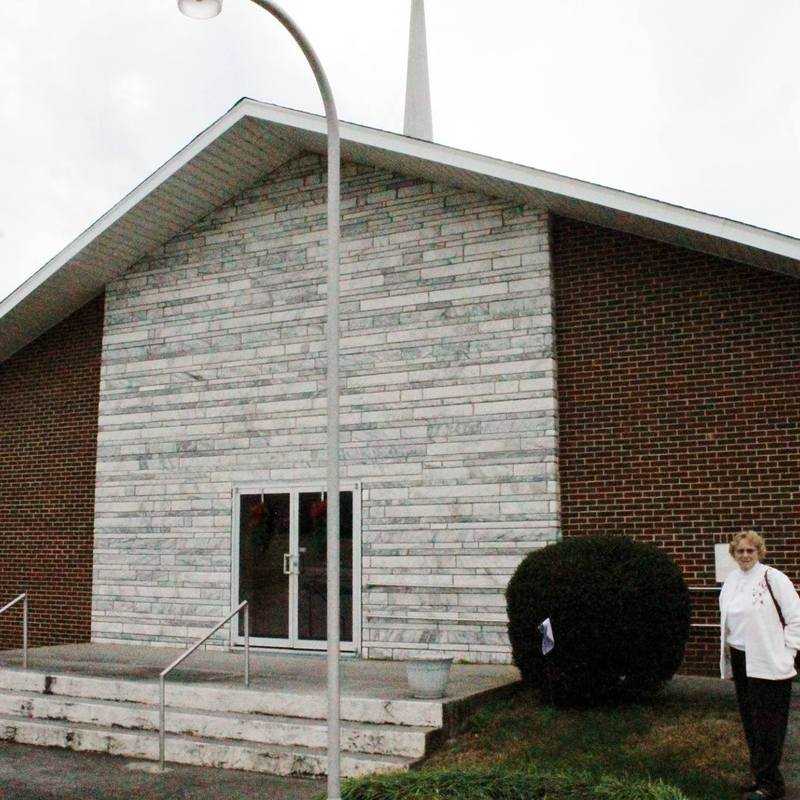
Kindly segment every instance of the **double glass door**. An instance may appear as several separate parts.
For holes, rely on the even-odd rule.
[[[234,587],[237,604],[247,599],[249,605],[251,643],[258,645],[304,649],[323,649],[327,645],[327,505],[325,493],[320,490],[292,489],[258,491],[239,490],[234,497]],[[359,509],[353,488],[340,492],[340,637],[343,650],[354,650],[355,609],[354,531],[358,531]],[[243,641],[243,618],[238,622],[238,642]]]

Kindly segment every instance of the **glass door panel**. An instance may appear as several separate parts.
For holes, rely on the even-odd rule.
[[[326,556],[327,540],[327,504],[321,492],[299,492],[299,513],[297,562],[298,568],[298,638],[305,641],[325,642],[327,638],[327,560]],[[342,491],[340,495],[340,637],[342,642],[351,642],[353,613],[352,600],[353,574],[352,568],[353,554],[353,491]]]
[[[239,602],[247,600],[249,605],[251,636],[274,639],[288,639],[290,635],[289,625],[290,609],[289,576],[285,569],[285,554],[290,554],[290,515],[291,505],[289,493],[273,494],[242,494],[240,498],[239,519]],[[244,636],[243,616],[239,615],[239,635]]]

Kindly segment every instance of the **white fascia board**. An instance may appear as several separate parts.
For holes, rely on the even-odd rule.
[[[465,173],[494,179],[674,226],[800,261],[800,240],[753,226],[552,173],[381,130],[341,122],[342,139],[364,146],[435,164],[440,164]],[[0,319],[30,295],[102,233],[240,120],[248,116],[268,122],[325,136],[327,132],[326,120],[322,116],[246,99],[239,102],[133,190],[0,303]]]
[[[542,191],[711,236],[800,261],[800,240],[773,231],[576,179],[390,132],[341,122],[341,139],[476,174]],[[326,123],[323,117],[244,99],[241,105],[247,114],[263,120],[326,135]]]
[[[241,110],[241,103],[237,103],[232,109],[196,137],[174,156],[154,172],[74,240],[23,283],[0,303],[0,319],[29,296],[95,239],[173,175],[177,171],[207,147],[227,130],[238,122],[247,113]]]

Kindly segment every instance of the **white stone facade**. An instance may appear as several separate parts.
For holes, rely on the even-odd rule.
[[[377,658],[403,658],[422,650],[471,661],[509,661],[503,588],[518,562],[530,550],[558,537],[557,424],[551,283],[547,215],[535,209],[345,163],[342,192],[342,479],[362,482],[362,655]],[[107,287],[99,427],[92,626],[94,641],[184,642],[218,621],[231,607],[231,498],[234,485],[325,482],[325,168],[320,158],[311,154],[291,161],[255,188],[219,210]]]

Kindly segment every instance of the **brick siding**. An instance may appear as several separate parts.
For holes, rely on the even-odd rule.
[[[89,641],[90,629],[92,553],[98,402],[104,298],[100,296],[0,365],[0,606],[26,589],[30,592],[30,644],[34,646]],[[0,617],[0,648],[21,646],[21,611],[15,609]]]
[[[691,587],[715,587],[713,543],[727,541],[731,532],[752,525],[766,536],[770,563],[800,581],[800,370],[800,281],[668,245],[557,217],[552,226],[560,430],[560,478],[563,536],[618,532],[657,543],[678,560]],[[695,626],[683,671],[713,673],[718,667],[718,631]],[[718,625],[717,591],[693,592],[695,625]]]

